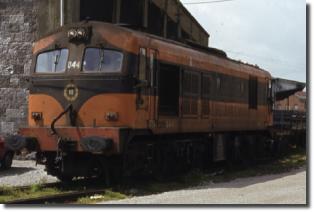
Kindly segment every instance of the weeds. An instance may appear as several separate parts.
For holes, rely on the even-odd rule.
[[[29,189],[19,189],[12,187],[4,187],[0,188],[1,192],[0,199],[0,203],[4,204],[3,203],[14,200],[22,199],[27,197],[28,198],[34,198],[47,195],[51,195],[56,194],[60,192],[61,191],[55,188],[42,188],[42,186],[38,184],[34,184],[36,185],[32,185]]]

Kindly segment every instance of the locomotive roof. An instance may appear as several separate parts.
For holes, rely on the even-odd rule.
[[[57,29],[53,32],[50,33],[38,40],[40,40],[61,32],[67,31],[72,28],[84,27],[91,26],[95,28],[106,28],[106,27],[117,30],[122,33],[130,33],[135,36],[139,39],[143,37],[148,37],[152,39],[159,40],[159,41],[189,49],[222,59],[241,65],[245,67],[249,67],[255,71],[270,75],[269,72],[263,69],[256,65],[254,65],[230,58],[227,55],[223,50],[218,49],[209,47],[205,47],[192,43],[187,44],[165,38],[151,34],[134,30],[126,27],[104,22],[94,21],[82,21],[82,22],[66,25]]]

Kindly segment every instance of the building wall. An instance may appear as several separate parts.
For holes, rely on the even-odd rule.
[[[291,96],[288,98],[281,101],[276,102],[275,105],[275,109],[280,110],[293,110],[302,112],[306,112],[306,92],[297,92],[296,94]]]
[[[0,134],[10,134],[15,132],[19,127],[24,125],[26,121],[28,92],[26,88],[27,84],[26,78],[25,76],[29,73],[31,64],[31,52],[33,43],[38,25],[36,22],[36,16],[38,8],[37,4],[39,0],[0,0],[0,81]]]

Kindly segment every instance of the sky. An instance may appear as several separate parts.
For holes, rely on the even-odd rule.
[[[209,46],[221,49],[227,53],[228,57],[250,63],[258,66],[268,71],[275,77],[283,78],[297,81],[306,82],[306,0],[229,0],[222,2],[216,2],[208,4],[184,4],[185,3],[214,1],[212,0],[181,0],[184,5],[199,22],[210,35]]]

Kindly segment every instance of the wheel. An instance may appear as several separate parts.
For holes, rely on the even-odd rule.
[[[7,169],[11,168],[14,154],[15,153],[9,152],[8,153],[7,152],[1,162],[2,166],[1,168],[6,169]]]

